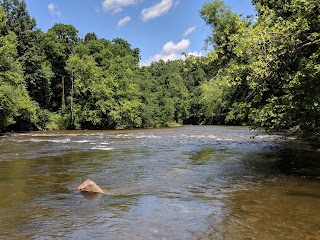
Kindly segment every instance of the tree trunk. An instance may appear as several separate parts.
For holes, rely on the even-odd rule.
[[[64,75],[62,78],[62,104],[61,109],[63,113],[65,110],[65,88],[64,84],[65,86],[64,81]]]

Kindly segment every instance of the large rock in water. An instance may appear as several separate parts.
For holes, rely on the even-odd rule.
[[[91,180],[89,179],[85,180],[76,190],[81,191],[79,192],[89,193],[100,194],[104,194],[103,190]]]

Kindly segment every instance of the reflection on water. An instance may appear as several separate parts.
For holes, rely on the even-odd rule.
[[[0,137],[0,239],[147,239],[320,239],[320,152],[309,148],[301,143],[274,135],[267,135],[262,132],[253,132],[241,127],[188,126],[179,128],[123,131],[80,131],[42,132],[4,135]],[[76,192],[75,188],[87,178],[93,179],[108,195],[86,196]]]

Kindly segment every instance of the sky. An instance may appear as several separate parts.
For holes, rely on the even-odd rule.
[[[206,0],[25,0],[30,15],[36,19],[37,27],[45,32],[56,23],[71,24],[79,31],[79,37],[84,38],[88,32],[94,32],[100,38],[111,40],[118,37],[124,39],[130,43],[132,48],[139,48],[141,57],[141,65],[149,65],[151,62],[161,60],[172,60],[182,58],[182,52],[198,56],[204,56],[207,52],[203,49],[205,40],[210,34],[211,30],[200,17],[199,12]],[[250,0],[224,0],[225,4],[231,6],[232,9],[239,14],[248,15],[254,15],[255,12]]]

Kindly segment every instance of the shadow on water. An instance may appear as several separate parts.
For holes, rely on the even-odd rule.
[[[198,239],[215,239],[222,240],[245,239],[256,239],[269,240],[290,239],[294,240],[307,239],[319,239],[320,233],[320,224],[319,220],[320,212],[320,151],[312,148],[305,144],[291,141],[293,142],[283,142],[274,146],[263,148],[256,152],[252,151],[237,156],[241,159],[241,164],[234,162],[226,168],[231,172],[227,186],[220,189],[225,195],[224,202],[225,206],[222,210],[221,217],[217,220],[214,212],[207,217],[207,221],[211,223],[209,228],[205,231],[201,232],[196,235]],[[203,192],[207,193],[211,191],[207,189]]]
[[[320,152],[304,150],[296,151],[291,149],[289,150],[285,150],[278,154],[280,159],[275,164],[276,167],[279,168],[282,173],[290,175],[294,175],[306,177],[311,177],[320,179]]]
[[[306,145],[300,146],[302,145],[297,145],[293,142],[290,146],[286,143],[276,149],[271,149],[267,151],[263,151],[258,154],[254,154],[246,157],[248,163],[255,167],[257,171],[265,172],[269,170],[270,171],[276,174],[278,173],[290,176],[305,177],[309,178],[320,179],[320,151],[316,149],[313,149]]]
[[[320,233],[320,169],[320,152],[302,144],[291,141],[281,141],[277,138],[262,133],[254,138],[250,138],[253,133],[244,128],[199,126],[170,129],[141,130],[126,132],[92,132],[52,133],[10,136],[0,142],[0,232],[7,239],[51,239],[55,238],[72,239],[165,239],[276,239],[315,239]],[[107,194],[103,195],[83,195],[75,191],[76,187],[87,178],[94,180]]]

